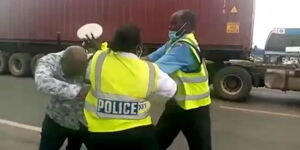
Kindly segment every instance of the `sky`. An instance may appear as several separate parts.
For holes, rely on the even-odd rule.
[[[264,48],[265,43],[268,36],[268,35],[273,28],[300,28],[300,0],[256,0],[255,16],[254,29],[253,45],[257,45],[260,48]]]

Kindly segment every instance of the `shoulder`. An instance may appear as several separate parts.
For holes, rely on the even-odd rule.
[[[187,47],[188,49],[189,45],[189,43],[188,45],[185,41],[178,41],[176,44],[176,46]]]
[[[175,53],[182,53],[189,52],[189,45],[183,42],[177,42],[177,44],[176,42],[172,48],[172,52]]]
[[[151,62],[144,60],[139,59],[137,60],[141,62],[139,63],[144,63],[145,66],[146,64],[149,68],[150,70],[151,68],[154,69],[156,71],[160,70],[159,69],[158,65],[152,62]]]
[[[168,75],[166,74],[160,69],[158,65],[154,63],[148,62],[149,67],[151,67],[152,66],[155,76],[156,79],[161,78],[162,78],[162,76]]]
[[[46,55],[41,58],[40,58],[39,62],[43,62],[49,64],[58,64],[63,56],[64,52],[65,51],[60,51],[62,52],[54,53],[50,53]]]

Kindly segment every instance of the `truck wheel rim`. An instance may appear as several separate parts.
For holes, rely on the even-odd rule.
[[[224,78],[222,81],[221,88],[222,86],[223,91],[227,93],[228,94],[233,95],[237,94],[241,91],[243,86],[243,82],[242,82],[241,78],[235,75],[229,75],[225,77]]]
[[[22,63],[17,59],[15,61],[14,59],[13,66],[14,70],[18,72],[20,71],[22,67]]]

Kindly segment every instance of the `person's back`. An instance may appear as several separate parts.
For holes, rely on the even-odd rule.
[[[88,130],[91,132],[90,139],[94,149],[119,149],[128,149],[137,150],[150,149],[148,150],[158,149],[155,136],[154,130],[149,112],[150,106],[150,102],[146,100],[155,94],[164,96],[169,98],[173,96],[176,90],[176,83],[166,74],[161,72],[157,66],[149,62],[141,60],[134,54],[140,43],[140,37],[139,30],[134,26],[123,26],[117,30],[115,37],[110,44],[110,49],[106,51],[97,51],[90,63],[89,79],[91,83],[91,89],[86,98],[84,111],[88,126]]]
[[[92,102],[96,100],[92,96],[98,95],[98,103],[100,103],[97,112],[101,117],[96,121],[102,126],[89,126],[92,132],[111,132],[118,131],[144,125],[152,124],[150,116],[148,113],[150,107],[150,103],[146,100],[149,95],[157,89],[157,84],[158,75],[157,68],[154,64],[143,61],[134,55],[129,53],[110,53],[105,51],[103,52],[97,52],[94,57],[91,64],[91,68],[99,68],[95,71],[92,71],[90,76],[92,85],[91,86],[91,90],[86,99],[92,106]],[[90,114],[86,112],[86,117],[90,116]],[[114,120],[118,117],[118,121]],[[102,59],[99,57],[105,57]]]

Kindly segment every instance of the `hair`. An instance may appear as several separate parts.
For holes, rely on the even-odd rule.
[[[77,74],[75,73],[80,73],[84,71],[85,70],[85,66],[87,62],[87,53],[85,49],[79,46],[70,46],[68,47],[67,47],[63,54],[62,58],[61,59],[61,64],[63,72],[68,76],[72,76]]]
[[[113,39],[110,44],[110,48],[114,51],[118,51],[129,52],[134,50],[141,42],[140,32],[139,28],[134,25],[123,25],[118,28],[115,34]]]
[[[189,23],[191,27],[192,30],[195,30],[196,28],[196,14],[192,11],[188,9],[186,9],[178,11],[181,13],[181,19],[185,22]]]
[[[61,61],[70,61],[76,58],[83,59],[87,54],[86,50],[82,47],[81,46],[71,45],[73,46],[69,46],[65,49],[65,53],[64,51]]]

